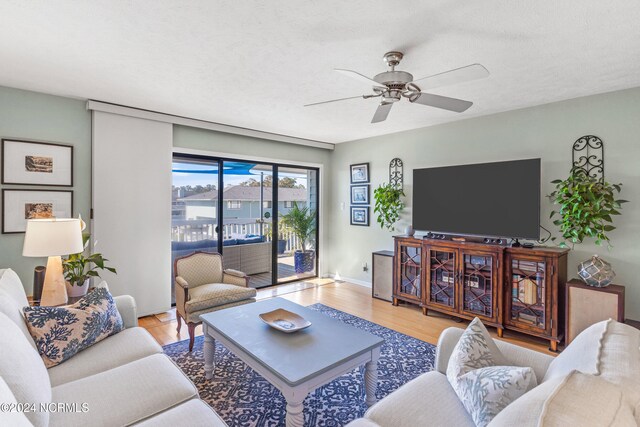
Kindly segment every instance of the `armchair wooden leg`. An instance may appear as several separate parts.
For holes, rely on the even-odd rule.
[[[188,323],[189,339],[189,352],[191,352],[193,348],[194,344],[195,334],[195,330],[196,324],[194,323]]]
[[[177,329],[176,329],[179,334],[181,327],[181,317],[179,313],[179,312],[176,311],[177,325]]]

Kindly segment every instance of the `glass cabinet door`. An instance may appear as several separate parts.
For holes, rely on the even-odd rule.
[[[398,287],[397,292],[404,297],[420,301],[422,296],[421,285],[421,273],[422,269],[421,264],[422,250],[422,246],[413,246],[400,244],[398,262],[399,274]]]
[[[456,259],[456,251],[438,250],[429,248],[428,252],[427,265],[429,269],[428,294],[428,299],[429,303],[441,305],[450,308],[455,308]]]
[[[509,264],[510,274],[508,278],[511,282],[504,285],[510,290],[509,301],[509,310],[505,320],[509,323],[522,327],[544,331],[548,329],[546,311],[548,302],[546,263],[544,259],[537,260],[512,257]]]
[[[472,254],[462,252],[462,273],[461,294],[462,306],[461,310],[469,314],[489,319],[493,319],[495,315],[493,308],[496,295],[497,278],[496,275],[496,255],[477,253]]]

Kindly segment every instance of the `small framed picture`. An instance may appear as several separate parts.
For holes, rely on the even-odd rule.
[[[73,146],[55,143],[31,141],[12,139],[2,139],[2,184],[52,186],[73,186]]]
[[[24,190],[2,189],[2,207],[3,211],[2,218],[2,234],[19,233],[24,233],[26,229],[26,224],[28,219],[60,218],[71,218],[73,214],[73,191],[67,190]]]
[[[365,226],[369,226],[369,206],[363,207],[359,207],[351,206],[351,225]]]
[[[366,184],[364,185],[355,185],[351,186],[351,204],[369,205],[370,184]]]
[[[365,183],[369,183],[369,163],[362,163],[358,164],[354,164],[350,166],[351,174],[351,184]]]

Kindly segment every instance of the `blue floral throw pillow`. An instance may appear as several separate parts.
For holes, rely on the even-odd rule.
[[[77,353],[106,338],[121,331],[123,327],[123,322],[110,293],[106,288],[98,288],[90,292],[80,300],[74,304],[62,307],[24,307],[24,312],[28,328],[39,352],[47,368],[57,365],[67,360]]]

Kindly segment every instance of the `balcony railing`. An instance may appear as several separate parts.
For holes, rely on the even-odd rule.
[[[210,219],[196,220],[177,220],[173,219],[172,224],[171,235],[172,241],[188,242],[208,239],[217,240],[215,229],[217,223]],[[265,241],[271,241],[271,231],[272,223],[266,221],[261,224],[254,219],[230,219],[225,221],[222,231],[223,240],[231,239],[238,236],[255,235],[260,235],[265,236]],[[287,242],[286,247],[286,251],[292,251],[301,248],[299,240],[292,232],[287,230],[279,232],[280,237]]]

